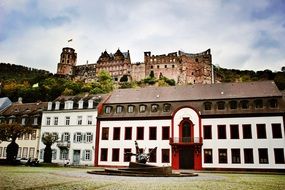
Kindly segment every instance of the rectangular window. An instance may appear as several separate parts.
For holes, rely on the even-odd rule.
[[[219,125],[217,126],[218,128],[218,139],[226,139],[226,125]]]
[[[232,157],[232,161],[233,165],[235,163],[241,163],[240,156],[240,149],[231,149]]]
[[[22,156],[24,158],[28,158],[28,147],[23,147],[23,151]]]
[[[157,149],[149,149],[150,157],[149,158],[149,162],[152,163],[156,163],[157,158],[156,160],[157,154]]]
[[[108,153],[108,149],[106,148],[101,148],[101,155],[100,160],[103,161],[107,161]]]
[[[68,158],[68,153],[69,153],[68,149],[61,149],[60,152],[60,160],[67,160]]]
[[[266,149],[258,149],[259,157],[259,163],[262,164],[268,164],[269,163],[268,160],[268,150]]]
[[[74,142],[77,143],[81,143],[82,141],[82,136],[81,132],[78,132],[74,134]]]
[[[139,112],[145,112],[146,110],[146,106],[144,105],[140,105],[139,108]]]
[[[34,117],[33,124],[34,125],[38,125],[38,117]]]
[[[58,125],[58,117],[54,117],[54,125]]]
[[[239,139],[239,125],[230,125],[230,131],[231,139]]]
[[[285,163],[284,156],[284,152],[283,148],[274,148],[275,163],[278,164],[284,164]]]
[[[125,148],[124,151],[124,162],[130,162],[131,160],[131,155],[127,153],[131,153],[131,148]]]
[[[257,138],[260,139],[266,139],[266,128],[265,124],[258,124],[256,125],[257,129]]]
[[[113,148],[112,151],[112,161],[115,162],[119,162],[119,150],[121,150],[117,148]]]
[[[29,150],[29,156],[30,158],[34,158],[35,148],[31,147]]]
[[[24,140],[29,140],[29,135],[30,134],[26,133],[24,135]]]
[[[120,127],[114,127],[113,132],[113,140],[120,140]]]
[[[17,156],[18,158],[21,158],[22,148],[20,147],[18,148],[18,153],[17,153]],[[1,154],[1,151],[0,151],[0,154]],[[1,155],[0,155],[1,158]],[[0,149],[0,150],[2,150]]]
[[[282,138],[281,124],[279,123],[275,123],[277,124],[271,124],[272,126],[272,134],[273,138]]]
[[[21,124],[24,125],[25,125],[26,121],[26,118],[24,118],[26,117],[22,118]]]
[[[3,157],[6,157],[7,151],[7,147],[4,147],[3,153]]]
[[[52,118],[48,117],[46,119],[46,125],[50,125],[51,119]]]
[[[204,139],[212,139],[212,126],[210,125],[205,125],[204,124],[203,129],[204,134],[202,135],[204,135]]]
[[[63,133],[62,137],[62,141],[65,142],[69,142],[70,138],[70,136],[68,132],[64,132],[66,133]]]
[[[103,127],[102,130],[102,140],[108,140],[109,134],[109,128],[107,127]]]
[[[88,125],[92,125],[92,116],[87,116],[87,123]]]
[[[85,150],[85,160],[90,161],[91,159],[91,150]]]
[[[125,127],[125,140],[132,140],[132,127]]]
[[[137,127],[137,140],[144,140],[144,127]]]
[[[157,138],[157,127],[150,127],[149,130],[149,140],[156,140]]]
[[[23,138],[23,134],[19,136],[18,139],[18,140],[22,140]]]
[[[86,142],[88,143],[92,143],[93,141],[93,134],[91,132],[87,132],[86,135]]]
[[[204,149],[204,163],[213,163],[212,154],[212,149]]]
[[[253,149],[247,148],[248,149],[244,149],[244,162],[247,163],[254,163],[253,154]]]
[[[227,149],[218,149],[219,155],[219,163],[227,163]]]
[[[68,116],[66,117],[65,118],[65,123],[66,125],[70,125],[70,117]]]
[[[36,138],[36,130],[33,130],[31,136],[31,140],[35,140]]]
[[[162,149],[162,163],[170,163],[170,150],[168,149]]]
[[[57,158],[57,150],[56,149],[52,149],[52,160],[56,160]]]
[[[133,105],[129,105],[128,107],[128,111],[129,113],[133,113],[134,111],[134,106]]]
[[[242,124],[243,134],[243,139],[251,139],[252,138],[252,134],[251,125],[249,124],[244,124],[243,126]]]
[[[82,116],[78,116],[77,119],[77,123],[78,125],[82,125]]]
[[[163,126],[162,129],[162,140],[169,140],[170,134],[169,132],[170,128],[169,126]]]

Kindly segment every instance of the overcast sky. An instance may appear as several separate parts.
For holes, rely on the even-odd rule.
[[[277,72],[285,63],[285,0],[145,0],[38,0],[0,0],[0,62],[15,64],[49,71],[55,73],[62,49],[67,46],[75,48],[78,55],[77,65],[85,64],[87,60],[91,63],[95,63],[103,50],[114,53],[118,48],[122,51],[130,50],[131,62],[143,62],[143,51],[151,51],[153,55],[165,54],[181,50],[188,53],[196,53],[211,49],[213,64],[230,69],[255,70],[262,70],[269,69]],[[74,40],[68,44],[69,38]]]

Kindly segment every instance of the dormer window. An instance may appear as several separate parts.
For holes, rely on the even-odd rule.
[[[269,107],[272,108],[277,108],[278,106],[277,100],[275,99],[270,99],[269,102]]]
[[[204,109],[207,110],[211,110],[212,108],[212,103],[210,102],[205,102],[204,105]]]
[[[93,100],[91,99],[92,100],[88,100],[88,107],[89,109],[93,108]]]
[[[157,112],[158,110],[158,105],[156,104],[152,104],[151,107],[151,112]]]
[[[112,107],[110,106],[106,106],[105,109],[105,113],[107,114],[111,113]]]
[[[237,101],[230,101],[229,104],[230,105],[230,109],[237,109]]]
[[[66,101],[65,104],[65,108],[63,109],[73,109],[73,101]]]
[[[52,110],[52,102],[48,102],[48,106],[47,110]]]
[[[58,101],[56,102],[55,103],[55,110],[59,110],[60,106],[60,102]]]
[[[239,103],[241,104],[241,108],[244,109],[249,109],[249,101],[247,100],[243,100]]]
[[[163,112],[169,112],[171,107],[171,105],[169,104],[164,104],[163,107]]]
[[[116,109],[116,113],[121,113],[123,111],[123,107],[121,106],[117,106]]]
[[[218,103],[217,101],[217,106],[218,110],[224,110],[225,108],[225,102],[223,101],[219,101]]]
[[[78,103],[78,109],[83,109],[83,100],[80,100]]]
[[[134,106],[133,105],[129,105],[128,108],[128,113],[133,113],[134,111]]]
[[[139,108],[139,112],[143,113],[144,112],[146,111],[146,105],[140,105]]]
[[[255,107],[255,108],[259,109],[263,108],[263,101],[260,99],[254,101]]]

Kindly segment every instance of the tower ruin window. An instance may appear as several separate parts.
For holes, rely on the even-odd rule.
[[[165,68],[167,68],[167,65],[165,65]]]
[[[159,65],[157,65],[157,69],[159,69]]]
[[[198,62],[198,58],[197,59],[196,57],[195,62]]]
[[[172,65],[172,68],[175,68],[175,65]]]

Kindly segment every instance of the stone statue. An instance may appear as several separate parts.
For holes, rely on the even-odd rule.
[[[157,148],[158,147],[153,148],[149,153],[145,153],[144,149],[142,152],[140,149],[138,145],[137,141],[135,141],[136,151],[136,153],[126,152],[125,155],[130,156],[136,156],[136,160],[137,162],[142,164],[146,164],[146,162],[148,162],[151,155]]]

